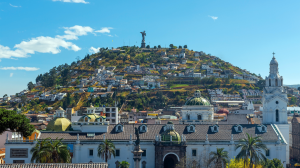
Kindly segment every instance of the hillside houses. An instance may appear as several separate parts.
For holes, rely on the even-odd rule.
[[[241,101],[242,99],[240,95],[238,94],[224,94],[222,89],[209,89],[207,90],[210,96],[211,102],[213,103],[217,101]]]

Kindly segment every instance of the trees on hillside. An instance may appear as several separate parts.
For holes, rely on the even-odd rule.
[[[161,47],[161,45],[158,45],[159,50]]]
[[[184,45],[185,50],[187,47],[187,45]]]
[[[67,86],[67,85],[71,78],[71,74],[69,69],[64,69],[61,74],[62,79],[61,83],[63,86]]]
[[[174,46],[175,45],[171,44],[169,46],[172,50]]]
[[[21,133],[24,137],[26,137],[30,136],[35,129],[33,125],[30,125],[30,121],[25,115],[19,114],[18,115],[16,111],[14,111],[3,109],[1,107],[0,112],[0,134],[4,133],[3,132],[8,130],[8,129],[13,132],[17,132]]]
[[[28,90],[30,90],[30,91],[34,88],[34,84],[31,82],[29,82],[27,86],[28,86]]]

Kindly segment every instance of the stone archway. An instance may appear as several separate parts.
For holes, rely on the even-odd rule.
[[[175,168],[179,161],[178,159],[179,159],[177,155],[172,153],[165,155],[164,159],[163,160],[164,164],[164,168]]]

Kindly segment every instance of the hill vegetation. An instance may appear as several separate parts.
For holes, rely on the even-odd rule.
[[[245,80],[233,79],[233,74],[243,74],[247,73],[255,76],[261,79],[258,75],[249,72],[222,60],[217,57],[203,53],[200,57],[195,57],[195,51],[186,49],[185,45],[185,58],[175,57],[182,52],[182,47],[173,46],[169,48],[162,48],[159,46],[152,48],[143,49],[136,47],[119,47],[117,51],[106,48],[101,48],[99,52],[91,55],[87,54],[81,61],[80,57],[69,65],[65,64],[54,67],[46,73],[38,75],[35,82],[41,85],[35,85],[31,82],[27,83],[29,91],[26,95],[20,102],[10,103],[2,103],[0,106],[7,108],[20,108],[23,112],[27,112],[31,110],[38,111],[45,111],[49,112],[48,107],[58,108],[60,106],[64,108],[73,107],[78,110],[82,107],[88,106],[92,103],[95,106],[114,106],[116,103],[119,108],[124,104],[123,110],[127,111],[134,107],[139,110],[154,110],[170,106],[180,106],[184,104],[187,98],[192,96],[195,90],[201,90],[203,96],[209,99],[207,89],[213,89],[222,88],[225,94],[240,94],[239,89],[253,89],[262,90],[264,81],[262,80],[255,84]],[[145,75],[160,76],[156,81],[161,83],[161,88],[150,89],[146,90],[137,89],[137,93],[126,90],[121,90],[116,86],[112,87],[112,94],[106,97],[92,97],[90,92],[79,93],[79,88],[76,86],[79,85],[81,80],[96,76],[95,71],[100,66],[111,67],[115,67],[114,74],[118,76],[124,76],[124,79],[131,80],[141,79]],[[231,74],[226,78],[217,78],[212,76],[204,78],[188,77],[177,77],[171,76],[168,74],[184,73],[187,69],[191,69],[196,73],[207,74],[206,70],[201,69],[201,64],[211,64],[210,67],[214,69],[219,69],[218,73],[223,74],[225,70],[230,70]],[[151,70],[146,73],[129,73],[123,70],[127,67],[139,65],[141,67],[150,68],[152,63],[157,67],[165,66],[171,63],[179,63],[178,68],[173,70],[165,70],[159,69]],[[54,101],[39,100],[38,96],[43,94],[68,93],[62,100]],[[107,85],[99,85],[98,81],[84,86],[84,88],[90,87],[107,89]],[[169,59],[164,59],[160,54],[165,51],[168,53]],[[28,95],[36,95],[29,101]],[[188,62],[185,64],[180,64],[184,59]]]

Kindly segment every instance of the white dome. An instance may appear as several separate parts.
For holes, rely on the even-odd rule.
[[[278,63],[275,57],[274,56],[270,63],[272,65],[273,64],[277,64],[278,66]]]

